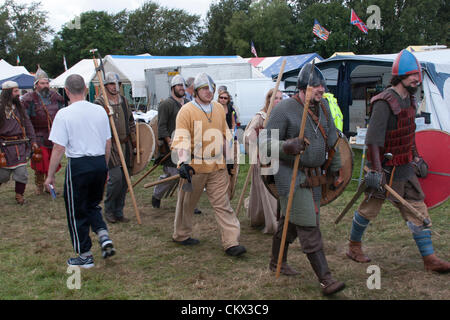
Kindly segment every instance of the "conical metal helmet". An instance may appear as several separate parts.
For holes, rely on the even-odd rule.
[[[297,88],[300,89],[305,89],[308,85],[311,69],[311,63],[309,63],[304,65],[299,73],[297,81]],[[326,82],[324,77],[321,71],[315,66],[314,67],[311,86],[316,87],[320,85],[326,87]]]
[[[39,80],[46,79],[44,80],[49,80],[49,78],[46,72],[40,68],[39,64],[35,76],[35,80],[34,84],[36,84]]]

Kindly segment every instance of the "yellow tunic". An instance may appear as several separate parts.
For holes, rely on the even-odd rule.
[[[232,137],[231,133],[227,126],[224,109],[219,103],[212,101],[212,112],[206,114],[191,102],[184,105],[178,113],[176,120],[176,129],[172,144],[172,149],[183,149],[188,151],[191,155],[190,164],[196,173],[210,173],[226,168],[225,159],[223,155],[223,147],[224,137],[229,142]]]

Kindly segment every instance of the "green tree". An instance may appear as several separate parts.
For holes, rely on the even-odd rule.
[[[239,45],[239,40],[230,39],[230,41],[226,41],[226,27],[230,25],[232,17],[235,13],[239,15],[235,20],[241,20],[245,23],[245,18],[248,14],[249,7],[252,2],[251,0],[221,0],[217,3],[212,3],[207,13],[205,24],[205,32],[201,35],[200,44],[204,54],[213,55],[231,55],[236,54],[236,47],[242,47],[246,45],[243,43]],[[244,42],[248,42],[246,39]]]
[[[250,46],[252,40],[259,55],[264,56],[286,55],[295,52],[295,44],[296,32],[293,8],[285,1],[279,0],[262,0],[252,4],[249,8],[248,13],[244,12],[235,12],[229,24],[225,29],[226,36],[225,38],[228,45],[232,47],[235,53],[242,56],[251,56]]]
[[[46,21],[47,17],[47,12],[41,11],[39,2],[33,2],[29,4],[18,4],[11,0],[6,0],[4,4],[0,7],[0,33],[1,37],[0,46],[0,52],[8,62],[15,65],[17,56],[20,56],[21,64],[31,71],[35,71],[39,62],[39,55],[46,50],[50,46],[46,38],[52,34],[52,29],[48,26]]]
[[[150,1],[145,3],[139,8],[129,13],[128,22],[124,29],[124,35],[126,39],[126,52],[132,54],[149,53],[153,55],[178,55],[187,54],[189,45],[195,45],[200,31],[199,22],[201,18],[197,15],[190,15],[183,10],[173,9],[169,9],[160,6],[156,3]]]
[[[55,38],[53,42],[53,48],[56,54],[60,55],[61,62],[64,54],[68,64],[72,65],[82,59],[92,57],[90,50],[96,48],[103,56],[109,54],[120,54],[124,52],[124,35],[118,31],[123,27],[118,22],[117,15],[111,15],[104,11],[89,11],[81,14],[79,18],[79,25],[70,22],[65,25]],[[123,21],[122,13],[120,17]]]
[[[369,5],[377,5],[381,11],[381,23],[382,29],[377,30],[373,29],[369,30],[368,35],[364,35],[357,30],[353,45],[358,53],[392,53],[397,52],[410,45],[419,45],[448,44],[449,40],[449,31],[450,21],[448,1],[442,0],[370,0],[356,1],[352,0],[346,2],[347,7],[358,11],[358,15],[363,21],[367,21],[368,15],[366,10]]]
[[[350,29],[350,12],[343,5],[341,1],[334,0],[327,3],[318,2],[302,8],[296,17],[296,26],[297,36],[295,39],[296,53],[311,53],[315,52],[325,58],[337,51],[347,51],[349,42],[348,33]],[[324,41],[313,34],[314,19],[317,19],[322,26],[330,32],[328,39]]]

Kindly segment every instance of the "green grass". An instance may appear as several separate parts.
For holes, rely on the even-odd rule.
[[[198,206],[204,213],[194,216],[194,236],[202,241],[196,247],[182,247],[172,242],[173,222],[177,196],[163,200],[161,210],[153,209],[151,205],[152,189],[144,189],[143,184],[156,180],[161,171],[155,172],[134,189],[143,224],[137,225],[130,197],[127,197],[125,215],[131,219],[131,223],[108,225],[117,250],[117,255],[107,260],[102,260],[95,234],[92,233],[95,268],[81,271],[81,290],[68,290],[66,283],[70,276],[67,272],[66,260],[74,255],[68,232],[63,198],[60,194],[53,202],[49,195],[39,196],[34,195],[33,171],[29,169],[29,181],[25,195],[27,203],[20,207],[14,201],[14,183],[10,182],[0,187],[1,212],[0,237],[0,299],[229,299],[327,299],[321,295],[316,278],[297,241],[290,248],[288,258],[290,264],[301,272],[300,276],[276,278],[268,269],[271,247],[271,236],[251,227],[244,208],[240,212],[241,234],[241,243],[247,247],[247,254],[237,259],[225,255],[221,245],[219,232],[213,212],[204,194]],[[334,277],[346,282],[347,288],[331,299],[450,299],[449,276],[424,272],[423,264],[410,232],[396,209],[390,204],[385,204],[378,218],[369,225],[364,237],[364,249],[373,261],[368,264],[358,264],[347,259],[345,255],[352,216],[351,212],[335,227],[334,220],[354,194],[358,181],[352,181],[342,196],[321,210],[321,227],[327,258]],[[435,250],[441,258],[449,260],[450,226],[448,214],[450,206],[448,201],[430,212],[434,228],[441,236],[433,236]],[[372,264],[377,265],[381,268],[381,290],[369,290],[366,285],[368,276],[367,267]],[[239,184],[231,206],[236,207],[249,165],[241,165]],[[359,176],[360,150],[355,150],[354,179]],[[57,189],[62,193],[63,170],[57,174]]]

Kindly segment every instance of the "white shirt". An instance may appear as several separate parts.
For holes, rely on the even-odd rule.
[[[59,110],[55,116],[49,137],[50,141],[65,147],[65,153],[67,158],[78,158],[86,156],[96,156],[105,155],[106,141],[111,138],[111,131],[108,116],[103,107],[86,101],[79,101]]]

